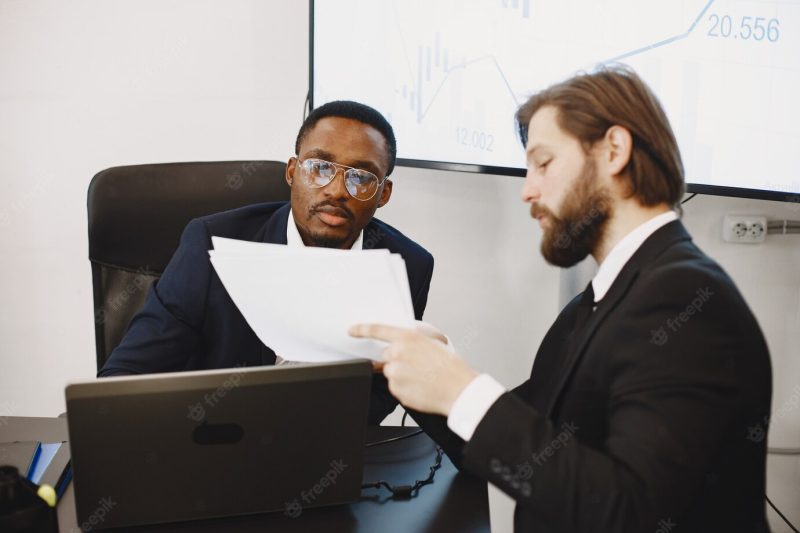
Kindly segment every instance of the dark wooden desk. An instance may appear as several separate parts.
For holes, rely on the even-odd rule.
[[[457,471],[445,455],[441,467],[435,475],[434,482],[421,488],[417,497],[407,500],[392,500],[387,490],[365,489],[359,502],[343,506],[301,510],[299,516],[292,518],[283,513],[275,513],[134,528],[116,529],[112,531],[173,532],[272,531],[289,533],[315,531],[338,532],[490,532],[487,486],[485,482]],[[424,433],[402,440],[367,448],[364,473],[365,482],[385,480],[392,484],[411,484],[418,479],[425,479],[435,459],[435,445]],[[62,418],[7,417],[5,426],[0,427],[0,440],[40,440],[44,442],[67,440],[66,420]],[[58,504],[59,527],[62,533],[80,533],[76,520],[73,490],[71,484]],[[373,442],[409,433],[417,428],[377,427],[369,430],[368,441]]]

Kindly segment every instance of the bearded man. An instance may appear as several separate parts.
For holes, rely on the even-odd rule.
[[[510,392],[490,376],[474,371],[464,360],[424,333],[379,325],[357,325],[350,334],[387,341],[383,369],[391,393],[406,407],[439,416],[418,421],[464,469],[491,482],[516,500],[515,530],[543,532],[650,532],[768,531],[764,503],[766,451],[764,435],[771,397],[771,374],[768,350],[758,323],[727,273],[693,244],[679,217],[685,177],[677,142],[658,99],[634,73],[624,68],[611,68],[575,77],[533,96],[516,113],[529,167],[521,197],[543,229],[542,254],[552,264],[569,267],[591,254],[600,267],[587,289],[564,308],[538,348],[530,379]]]

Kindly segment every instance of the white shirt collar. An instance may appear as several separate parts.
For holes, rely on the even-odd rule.
[[[624,266],[644,242],[649,237],[657,230],[668,223],[678,219],[677,213],[671,210],[654,217],[634,229],[615,245],[600,266],[597,273],[591,282],[594,294],[594,301],[599,302],[606,294]]]
[[[287,224],[287,229],[286,236],[287,246],[294,247],[305,247],[304,243],[295,222],[291,208],[290,209]],[[362,229],[350,250],[363,250],[363,231]]]

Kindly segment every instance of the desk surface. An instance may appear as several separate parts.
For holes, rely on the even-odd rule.
[[[417,497],[407,500],[392,500],[387,490],[363,489],[361,500],[357,503],[327,508],[302,509],[298,517],[293,518],[281,513],[274,513],[134,528],[116,529],[112,531],[174,532],[263,531],[297,532],[306,531],[354,532],[435,532],[448,531],[471,532],[489,532],[488,492],[485,482],[458,471],[445,455],[432,484],[422,487]],[[365,456],[364,480],[369,482],[383,479],[392,484],[411,484],[416,480],[426,478],[435,459],[435,445],[425,433],[405,439],[367,448]],[[66,419],[9,417],[2,431],[3,440],[40,440],[44,442],[67,440]],[[73,492],[71,484],[58,504],[59,527],[62,532],[78,533]],[[368,441],[373,442],[409,433],[417,428],[383,427],[369,428]]]

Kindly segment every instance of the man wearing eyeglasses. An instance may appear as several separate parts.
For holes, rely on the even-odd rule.
[[[143,308],[133,319],[125,336],[97,375],[105,376],[230,367],[280,364],[286,361],[257,338],[225,290],[210,263],[211,235],[260,242],[357,250],[381,248],[400,254],[405,260],[416,319],[421,319],[426,303],[433,267],[433,258],[427,251],[395,229],[373,217],[377,209],[389,202],[393,183],[387,178],[393,170],[396,157],[396,143],[392,127],[378,111],[357,102],[338,101],[326,104],[311,112],[299,130],[295,146],[296,156],[289,158],[285,178],[291,189],[291,201],[253,205],[196,219],[187,225],[178,248],[162,276],[151,288]],[[396,407],[397,402],[390,394],[384,377],[377,373],[373,380],[368,423],[377,424]],[[298,305],[337,305],[321,299],[317,302],[298,302]]]

